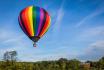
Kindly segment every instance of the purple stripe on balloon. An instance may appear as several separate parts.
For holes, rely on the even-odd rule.
[[[40,10],[40,20],[39,24],[38,31],[37,35],[39,35],[42,25],[42,24],[44,17],[44,12],[42,8]]]

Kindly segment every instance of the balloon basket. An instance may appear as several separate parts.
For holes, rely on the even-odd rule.
[[[37,47],[36,42],[35,44],[34,42],[33,47]]]

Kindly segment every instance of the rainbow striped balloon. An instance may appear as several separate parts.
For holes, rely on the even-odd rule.
[[[47,11],[46,11],[42,8],[34,6],[31,6],[27,7],[20,12],[19,18],[19,22],[20,26],[25,34],[33,41],[36,42],[46,33],[50,25],[50,21],[51,21],[50,17]]]

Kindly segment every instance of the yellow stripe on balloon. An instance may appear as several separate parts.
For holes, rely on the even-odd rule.
[[[34,36],[33,25],[32,12],[32,8],[34,7],[30,6],[28,10],[28,16],[30,24],[31,32],[31,36]]]

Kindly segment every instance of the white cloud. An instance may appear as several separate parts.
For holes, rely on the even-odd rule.
[[[79,34],[73,39],[81,41],[85,41],[89,39],[91,40],[92,38],[94,41],[95,38],[99,38],[99,39],[104,36],[104,26],[98,26],[96,27],[84,29],[77,33]]]
[[[92,43],[86,48],[85,49],[83,53],[84,54],[79,55],[78,58],[82,60],[97,60],[104,56],[104,40],[100,40]]]
[[[79,43],[81,43],[83,46],[84,51],[83,49],[82,52],[82,53],[78,55],[77,55],[79,59],[84,60],[95,60],[99,59],[104,56],[104,26],[98,26],[96,27],[84,29],[80,32],[79,31],[79,35],[78,35],[73,39]]]
[[[88,53],[97,52],[97,50],[101,50],[99,51],[103,52],[102,54],[104,55],[104,42],[102,39],[102,41],[98,41],[91,44],[90,45],[86,51]]]
[[[1,44],[9,44],[17,42],[21,42],[19,41],[21,40],[26,36],[24,35],[23,35],[12,30],[5,30],[5,28],[4,28],[0,30],[0,34],[1,32],[0,38]]]

